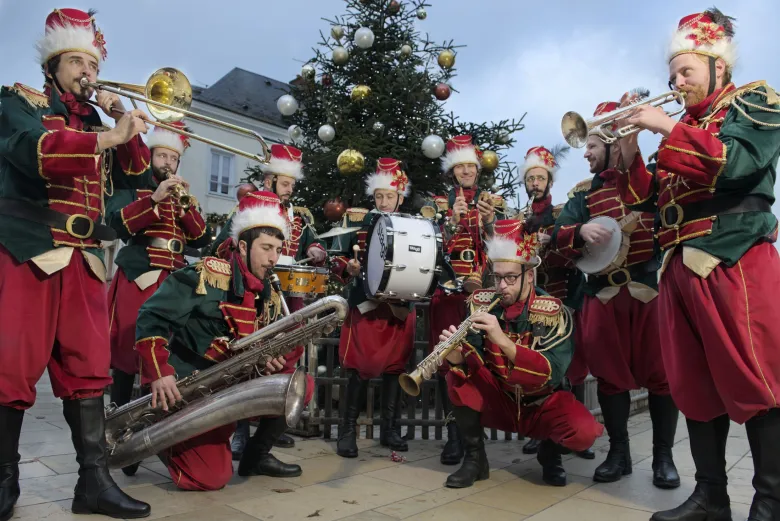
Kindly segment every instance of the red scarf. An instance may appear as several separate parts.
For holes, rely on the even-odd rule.
[[[93,107],[85,102],[81,102],[71,93],[60,93],[58,91],[60,99],[67,109],[69,117],[68,126],[79,131],[83,130],[84,124],[81,118],[88,116],[92,113]],[[47,96],[51,96],[51,86],[47,85],[44,90],[44,92]]]
[[[535,200],[532,203],[532,211],[534,215],[539,215],[543,213],[551,204],[552,199],[550,194],[544,199],[539,201]]]
[[[506,322],[511,322],[520,316],[521,316],[526,306],[528,299],[522,300],[518,299],[517,301],[510,305],[506,307],[502,303],[502,307],[504,308],[504,318]]]
[[[464,195],[467,204],[472,202],[475,198],[477,189],[475,187],[469,188],[461,187],[456,188],[456,198],[461,196],[461,189]]]
[[[262,292],[264,288],[264,284],[262,280],[254,276],[246,266],[238,252],[235,253],[238,267],[244,279],[245,287],[253,293],[258,294]]]

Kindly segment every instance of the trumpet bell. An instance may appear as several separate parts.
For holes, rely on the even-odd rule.
[[[582,148],[586,143],[588,138],[589,130],[586,120],[579,114],[573,111],[570,111],[564,114],[561,123],[561,131],[566,142],[573,148]]]
[[[146,83],[145,90],[146,97],[159,103],[170,106],[165,108],[148,103],[148,108],[153,117],[159,121],[166,123],[178,121],[184,118],[184,114],[172,109],[174,108],[188,111],[192,103],[192,88],[187,76],[177,69],[169,67],[165,67],[154,72]]]

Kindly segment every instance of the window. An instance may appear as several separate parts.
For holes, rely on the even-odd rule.
[[[211,168],[209,188],[209,192],[226,196],[231,195],[232,191],[233,161],[235,156],[213,150],[211,152]]]

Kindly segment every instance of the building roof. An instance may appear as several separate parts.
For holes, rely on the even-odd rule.
[[[289,90],[289,85],[280,81],[236,67],[208,88],[193,87],[193,99],[214,106],[261,121],[286,128],[286,125],[276,106],[277,99]]]

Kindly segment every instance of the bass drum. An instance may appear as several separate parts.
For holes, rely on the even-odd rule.
[[[382,213],[376,217],[367,231],[366,254],[362,269],[364,290],[368,298],[386,301],[413,302],[431,299],[437,286],[443,262],[442,238],[434,222],[424,218],[396,213]]]

